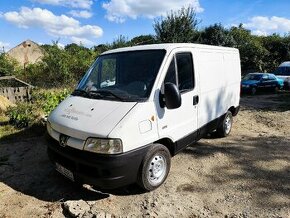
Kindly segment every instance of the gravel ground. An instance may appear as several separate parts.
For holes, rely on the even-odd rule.
[[[0,142],[0,217],[160,217],[290,217],[290,95],[283,93],[279,95],[263,95],[243,97],[241,101],[241,110],[239,114],[234,120],[234,124],[230,137],[219,139],[211,137],[201,140],[193,146],[189,147],[172,159],[171,170],[165,184],[156,190],[145,194],[135,185],[104,193],[93,189],[89,186],[78,188],[57,173],[47,158],[44,137],[36,137],[8,143]]]

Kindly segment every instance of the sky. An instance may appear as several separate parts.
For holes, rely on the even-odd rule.
[[[220,23],[227,28],[238,25],[242,23],[244,27],[251,30],[254,35],[269,35],[275,33],[283,35],[290,32],[290,0],[162,0],[157,1],[155,0],[0,0],[0,50],[4,49],[6,51],[28,39],[40,44],[50,44],[57,41],[62,46],[72,43],[80,44],[90,47],[100,44],[113,42],[118,36],[123,35],[129,40],[136,36],[150,34],[154,34],[154,30],[153,25],[155,20],[171,11],[175,11],[183,7],[192,6],[195,10],[197,19],[200,21],[198,28],[202,29],[214,23]]]

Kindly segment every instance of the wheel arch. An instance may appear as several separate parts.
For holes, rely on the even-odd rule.
[[[161,139],[160,139],[154,142],[154,143],[158,143],[164,145],[169,151],[172,157],[173,155],[174,157],[175,151],[175,143],[169,138],[163,138]]]
[[[236,106],[232,106],[227,110],[231,112],[233,116],[236,116],[238,114],[240,107],[241,106],[234,107]]]

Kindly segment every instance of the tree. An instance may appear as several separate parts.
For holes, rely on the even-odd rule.
[[[197,32],[196,28],[199,23],[196,18],[195,10],[191,7],[185,8],[184,7],[176,12],[171,11],[165,18],[162,17],[156,20],[153,26],[156,34],[157,41],[164,43],[177,43],[194,42],[197,37]]]
[[[0,56],[0,76],[15,75],[19,73],[20,69],[20,67],[18,65],[17,61],[10,57],[6,54],[5,53],[1,53]]]
[[[69,56],[69,58],[68,65],[70,74],[72,74],[73,78],[77,80],[81,79],[81,78],[95,59],[95,55],[94,51],[87,48],[81,45],[78,45],[74,43],[66,45],[64,49]]]
[[[139,45],[154,44],[156,42],[155,38],[151,35],[139,35],[141,36],[137,36],[132,39],[130,40],[132,41],[130,41],[132,45]]]
[[[93,47],[93,51],[94,51],[96,55],[99,55],[104,52],[108,50],[109,50],[109,46],[105,44],[100,44],[98,45]]]
[[[127,38],[125,36],[121,35],[120,35],[116,38],[118,39],[116,39],[110,44],[107,46],[111,49],[114,49],[124,47],[130,46],[131,45]]]
[[[264,47],[267,51],[267,53],[263,59],[263,60],[265,64],[265,69],[269,72],[273,72],[277,66],[279,66],[280,63],[285,61],[288,60],[289,56],[289,52],[290,46],[289,40],[287,40],[287,37],[281,37],[280,35],[274,34],[266,37],[261,37],[261,40]]]
[[[238,48],[240,52],[242,73],[246,73],[249,72],[258,71],[263,72],[265,69],[265,64],[263,61],[264,56],[266,55],[267,51],[263,46],[260,37],[251,35],[251,34],[250,30],[245,29],[242,25],[237,26],[239,27],[232,27],[230,30],[229,34],[233,37],[234,41],[234,43],[233,47]]]
[[[200,42],[204,44],[214,45],[219,46],[227,46],[232,47],[234,44],[234,40],[232,36],[233,35],[230,35],[228,30],[223,27],[220,23],[216,24],[210,26],[204,29],[205,30],[201,32]]]

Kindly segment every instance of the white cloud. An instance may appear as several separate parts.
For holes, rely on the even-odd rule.
[[[31,1],[37,2],[42,4],[57,5],[63,6],[67,7],[76,8],[90,9],[93,3],[93,0],[33,0]]]
[[[243,25],[244,27],[249,29],[252,30],[252,33],[258,35],[268,35],[274,33],[285,33],[290,32],[290,20],[286,18],[274,16],[270,17],[259,16],[255,16],[250,19],[250,22],[246,23]]]
[[[93,38],[97,38],[103,35],[103,30],[99,26],[87,25],[81,25],[79,21],[71,17],[64,15],[57,16],[50,11],[45,9],[37,8],[30,9],[26,7],[22,7],[19,12],[14,11],[8,12],[3,14],[4,19],[22,28],[39,27],[44,29],[48,33],[54,36],[61,37],[69,37],[72,41],[72,37],[76,37],[88,39]]]
[[[102,7],[107,11],[106,18],[110,21],[120,23],[124,22],[127,18],[136,19],[140,17],[154,18],[160,16],[165,16],[169,11],[173,10],[177,10],[184,6],[186,7],[190,5],[194,8],[197,13],[203,12],[204,9],[199,5],[199,0],[172,0],[162,1],[156,2],[156,0],[110,0],[109,2],[103,3]]]
[[[91,44],[91,46],[95,44],[91,41],[85,38],[73,37],[72,38],[72,42],[77,44],[80,45],[81,44],[90,46]]]
[[[84,10],[78,11],[76,10],[72,10],[68,13],[74,17],[87,18],[93,17],[91,16],[93,15],[90,11]]]

